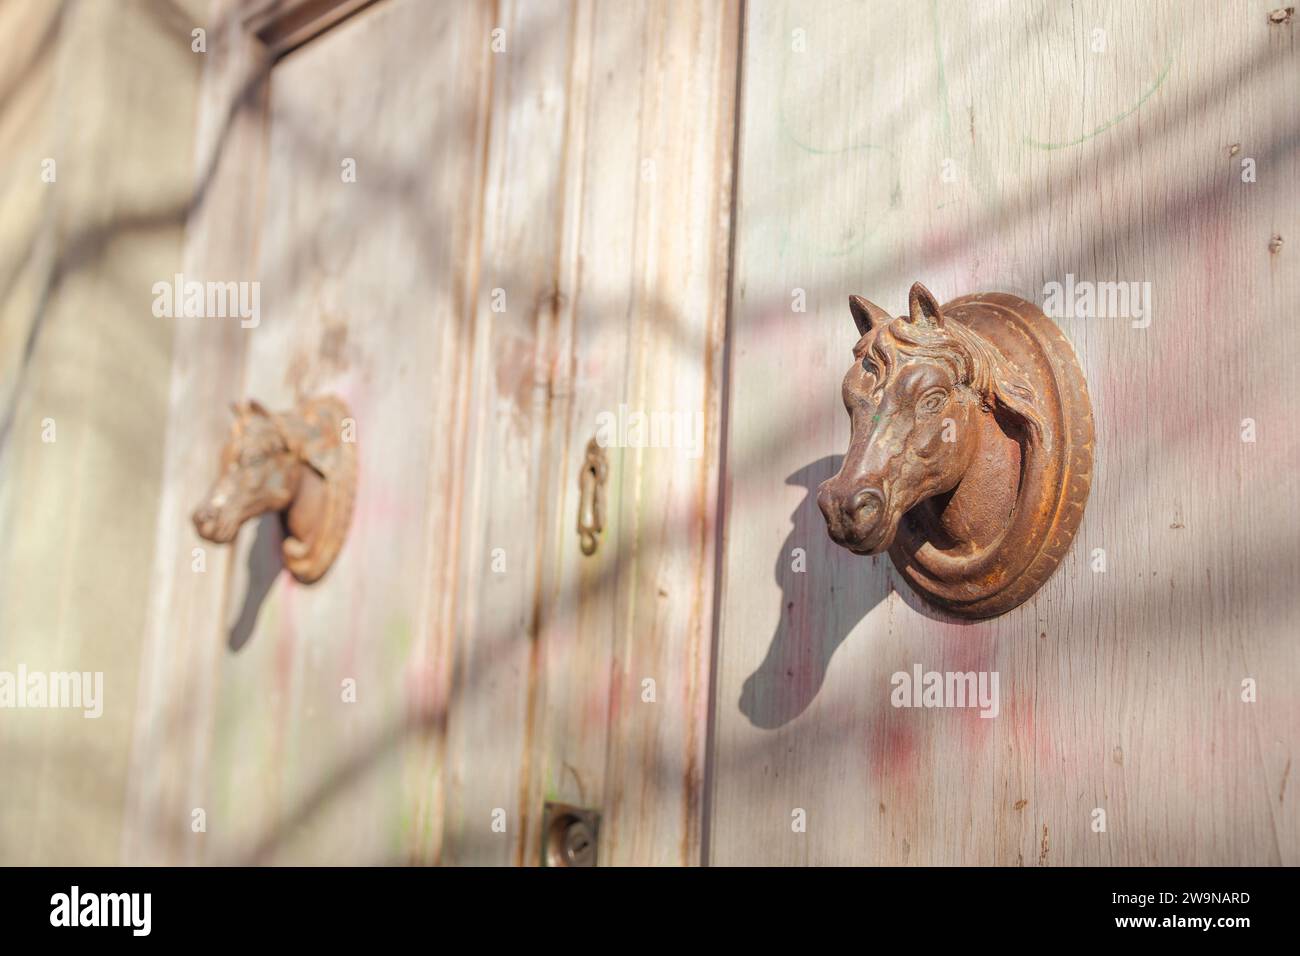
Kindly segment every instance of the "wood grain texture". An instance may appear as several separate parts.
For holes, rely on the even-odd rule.
[[[352,526],[338,561],[317,587],[300,587],[277,567],[275,522],[266,520],[231,552],[213,548],[207,585],[189,571],[189,499],[215,466],[213,438],[178,420],[170,488],[176,499],[159,546],[158,592],[172,596],[158,607],[153,711],[137,748],[143,763],[174,763],[184,783],[171,794],[142,785],[139,845],[148,845],[147,833],[180,827],[156,852],[189,861],[405,862],[435,859],[442,830],[438,752],[445,718],[450,593],[438,586],[453,552],[463,378],[458,369],[478,215],[460,199],[477,189],[485,131],[480,118],[486,17],[393,2],[365,11],[282,60],[270,72],[269,89],[246,107],[237,106],[241,83],[226,80],[254,69],[258,47],[232,25],[206,101],[214,114],[240,120],[205,141],[232,175],[212,187],[211,218],[194,222],[192,271],[197,275],[241,276],[261,282],[263,322],[250,331],[228,324],[230,370],[210,364],[186,385],[179,366],[173,389],[204,403],[224,428],[224,402],[248,393],[274,405],[329,389],[345,397],[356,419],[360,474]],[[211,586],[217,595],[200,620],[177,621],[185,591]],[[193,702],[195,736],[185,740],[164,717],[184,699]],[[207,834],[190,836],[191,807],[207,810]],[[177,632],[199,650],[184,655],[175,649]],[[356,160],[356,182],[344,181],[344,160]],[[355,704],[344,697],[346,681],[355,681]],[[426,109],[430,101],[452,104],[443,112]],[[184,567],[167,565],[180,551]]]
[[[122,844],[122,860],[128,864],[197,863],[209,858],[208,835],[194,832],[193,811],[210,807],[206,777],[229,585],[233,564],[230,549],[214,549],[198,538],[190,521],[194,490],[215,477],[212,449],[218,449],[229,429],[231,383],[242,381],[247,330],[237,322],[178,317],[174,322],[174,344],[162,481],[140,681]],[[234,4],[214,7],[208,29],[208,51],[196,123],[192,211],[187,221],[183,273],[204,279],[252,281],[254,245],[263,196],[265,95],[269,61],[243,30]]]
[[[131,859],[147,861],[538,863],[543,801],[566,800],[603,812],[601,862],[694,863],[700,859],[724,320],[739,24],[736,4],[504,3],[495,6],[384,0],[313,38],[268,69],[268,52],[251,39],[237,0],[226,11],[205,94],[200,163],[215,171],[191,228],[187,272],[261,281],[263,324],[248,332],[210,320],[180,326],[151,630],[132,791]],[[274,408],[320,390],[340,393],[356,415],[360,468],[354,525],[334,568],[309,589],[276,574],[273,523],[244,532],[230,553],[209,547],[209,572],[192,575],[187,512],[210,481],[230,399],[252,395]],[[610,448],[609,521],[596,556],[582,557],[576,531],[578,468],[600,416],[620,408],[691,416],[696,454],[685,448]],[[358,703],[340,703],[339,682],[357,680]],[[340,183],[342,158],[357,159],[357,183]],[[190,834],[191,810],[207,810],[207,833]],[[657,682],[655,703],[641,700],[645,678]]]
[[[213,769],[218,813],[250,834],[258,858],[321,862],[389,862],[425,856],[428,838],[411,811],[437,782],[426,751],[438,743],[436,718],[421,684],[435,680],[445,634],[433,631],[425,592],[447,550],[440,530],[454,525],[455,502],[444,495],[452,462],[442,422],[455,420],[458,356],[465,350],[457,304],[465,300],[468,267],[477,222],[461,196],[475,187],[482,131],[476,119],[486,22],[450,7],[397,3],[373,7],[279,62],[272,72],[268,123],[270,156],[258,271],[265,295],[266,325],[250,338],[244,391],[278,405],[298,394],[339,393],[356,419],[359,468],[355,512],[343,552],[320,587],[299,588],[282,575],[268,592],[245,648],[224,656]],[[255,538],[231,592],[236,599],[266,585],[257,576],[265,557]],[[345,160],[356,160],[356,183],[344,181]],[[249,787],[265,795],[250,814]],[[355,703],[342,692],[347,681],[355,681]],[[445,112],[427,110],[430,101],[454,105]],[[439,176],[421,175],[431,163]]]
[[[1043,864],[1294,864],[1300,860],[1300,820],[1288,780],[1300,741],[1297,558],[1295,376],[1300,334],[1285,318],[1300,289],[1290,245],[1269,249],[1300,220],[1295,27],[1267,23],[1268,4],[900,4],[750,4],[747,8],[726,500],[726,531],[709,854],[713,863]],[[1031,602],[992,622],[957,624],[921,606],[885,559],[860,559],[830,544],[812,495],[845,448],[849,428],[837,394],[855,336],[845,298],[858,292],[898,313],[918,278],[944,299],[976,291],[1006,291],[1042,303],[1045,282],[1075,280],[1151,282],[1152,322],[1142,329],[1123,318],[1061,318],[1085,370],[1098,431],[1092,496],[1071,554]],[[918,664],[935,670],[999,672],[1001,715],[890,707],[890,675]],[[1242,679],[1258,681],[1258,703],[1241,701]],[[1241,160],[1255,159],[1259,181],[1242,183]],[[1242,419],[1255,419],[1258,441],[1241,441]],[[792,312],[793,290],[806,290],[808,312]],[[794,809],[806,811],[807,832],[792,832]],[[1105,573],[1091,570],[1093,549],[1105,549]],[[1106,810],[1106,832],[1091,829],[1095,807]],[[794,548],[806,550],[806,572],[793,570]]]
[[[723,355],[730,246],[734,126],[740,23],[737,3],[686,5],[664,3],[647,6],[638,138],[642,162],[628,281],[629,340],[624,401],[628,408],[689,423],[669,447],[630,447],[623,450],[618,521],[624,545],[620,554],[611,703],[602,862],[618,865],[690,865],[700,862],[703,834],[703,799],[712,643]],[[647,681],[654,681],[654,702],[647,699]]]
[[[580,3],[570,6],[502,5],[508,51],[495,57],[493,112],[471,434],[478,445],[465,518],[468,592],[450,715],[448,862],[538,862],[542,808],[546,800],[569,802],[601,811],[600,863],[699,862],[712,585],[721,360],[738,20],[734,5],[673,8],[665,4]],[[595,556],[583,557],[577,537],[578,475],[587,441],[618,407],[698,418],[698,448],[611,448],[606,528]],[[497,807],[508,814],[504,835],[488,827]],[[505,290],[505,312],[490,309],[493,289]],[[504,554],[505,572],[488,573],[496,547]],[[655,702],[642,700],[645,679],[655,680]]]
[[[502,3],[482,39],[487,46],[491,29],[503,30],[504,49],[492,54],[489,148],[483,196],[481,266],[476,296],[472,388],[468,422],[473,462],[463,523],[467,571],[448,721],[448,812],[445,863],[523,863],[525,830],[529,816],[541,811],[526,798],[539,625],[538,582],[544,558],[538,547],[549,510],[543,469],[548,456],[545,429],[550,410],[550,369],[560,356],[552,352],[561,309],[558,287],[564,199],[562,183],[573,22],[569,4]]]
[[[110,865],[118,862],[144,621],[150,596],[149,566],[160,490],[173,330],[151,314],[151,284],[178,268],[190,192],[189,168],[201,62],[190,50],[187,22],[199,4],[184,0],[165,8],[142,2],[108,5],[16,0],[0,9],[0,299],[0,671],[100,673],[102,714],[87,720],[80,710],[6,709],[0,715],[0,765],[6,784],[0,796],[0,863],[8,865]]]

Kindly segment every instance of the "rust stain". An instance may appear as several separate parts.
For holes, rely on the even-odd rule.
[[[528,424],[531,417],[534,382],[534,345],[529,340],[515,336],[498,336],[495,345],[494,379],[498,396],[504,400],[508,408],[512,431],[518,435],[528,435]]]
[[[348,353],[348,330],[346,318],[326,316],[324,320],[324,325],[315,355],[310,354],[310,349],[295,352],[285,368],[284,383],[290,387],[296,399],[302,399],[318,389],[322,383],[322,378],[339,374],[349,368]]]
[[[1047,824],[1043,825],[1040,849],[1039,865],[1045,865],[1049,852],[1049,834]]]
[[[286,367],[284,381],[290,388],[294,396],[299,398],[311,391],[308,381],[310,373],[310,363],[304,354],[298,353],[293,356]]]
[[[1268,22],[1273,25],[1279,25],[1289,23],[1292,19],[1295,11],[1295,7],[1278,8],[1272,11],[1268,15]]]
[[[1022,799],[1016,801],[1013,805],[1013,810],[1019,811],[1023,809],[1028,803],[1027,799],[1022,798]]]
[[[1281,251],[1284,241],[1280,234],[1273,234],[1269,242],[1268,246],[1270,253],[1275,255]]]
[[[1122,766],[1124,761],[1124,754],[1122,748],[1118,745],[1114,747],[1112,754],[1112,758],[1115,764]]]
[[[342,371],[348,367],[346,352],[348,336],[348,331],[346,323],[342,321],[336,321],[326,326],[321,339],[319,354],[322,362],[327,364],[337,371]]]
[[[558,282],[549,288],[545,288],[538,292],[534,305],[535,312],[539,315],[548,313],[553,317],[557,317],[568,303],[568,299],[559,287]]]

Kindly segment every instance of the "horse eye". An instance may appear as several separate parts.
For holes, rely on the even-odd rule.
[[[940,391],[932,393],[924,397],[920,405],[920,410],[927,413],[933,413],[939,411],[945,403],[947,398],[946,394]]]

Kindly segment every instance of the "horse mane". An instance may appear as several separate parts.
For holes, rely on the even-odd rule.
[[[1045,420],[1038,408],[1038,398],[1031,384],[1022,373],[982,337],[959,322],[947,321],[939,325],[917,323],[905,317],[880,325],[869,331],[855,351],[858,358],[870,365],[878,378],[876,390],[882,391],[906,359],[917,358],[944,363],[949,367],[956,383],[967,385],[978,394],[984,404],[1000,406],[1021,419],[1036,442],[1044,438]]]
[[[241,409],[235,418],[232,428],[233,438],[241,448],[252,446],[265,453],[274,453],[288,450],[288,445],[284,435],[277,422],[266,412],[253,409]]]

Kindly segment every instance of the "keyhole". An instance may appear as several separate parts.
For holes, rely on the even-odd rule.
[[[594,437],[588,444],[584,464],[579,473],[580,495],[578,510],[577,525],[582,553],[588,556],[594,554],[598,546],[598,536],[603,530],[603,485],[606,475],[607,464],[604,452]]]
[[[593,844],[592,835],[586,824],[581,822],[574,822],[567,829],[565,838],[566,852],[571,866],[583,866],[590,865],[590,858],[593,852]]]
[[[598,815],[591,811],[569,806],[548,803],[543,848],[543,864],[554,867],[593,867],[597,865],[598,849]]]

